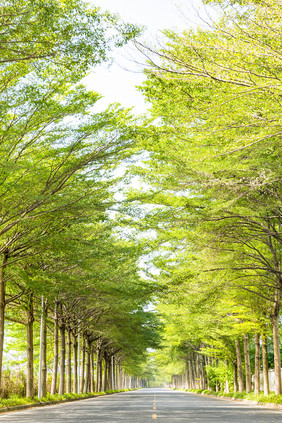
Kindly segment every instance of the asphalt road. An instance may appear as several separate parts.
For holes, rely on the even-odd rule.
[[[248,405],[231,401],[221,400],[203,397],[178,391],[172,391],[168,389],[144,389],[107,396],[39,408],[35,408],[21,411],[0,414],[0,422],[29,423],[57,423],[61,422],[72,423],[101,422],[116,423],[152,423],[153,421],[171,423],[177,422],[202,423],[210,423],[214,422],[221,423],[265,423],[282,422],[282,411],[266,409],[253,405]]]

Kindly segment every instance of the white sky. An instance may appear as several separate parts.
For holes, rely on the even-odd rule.
[[[181,30],[194,26],[200,22],[196,15],[201,5],[201,0],[88,0],[88,2],[107,10],[119,14],[122,20],[127,22],[144,25],[147,29],[142,39],[154,40],[159,30],[167,28]],[[102,94],[104,97],[97,105],[101,110],[111,103],[117,102],[126,107],[134,107],[135,113],[143,113],[146,109],[141,93],[135,90],[135,86],[141,84],[144,77],[140,66],[136,65],[133,61],[129,60],[129,56],[136,55],[132,47],[126,47],[115,52],[114,57],[114,62],[111,66],[105,65],[95,68],[91,74],[86,77],[84,81],[89,88]],[[201,8],[201,13],[205,14],[203,8]]]

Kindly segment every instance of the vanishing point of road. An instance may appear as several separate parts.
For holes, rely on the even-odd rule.
[[[254,405],[210,398],[167,389],[152,389],[133,391],[61,404],[29,409],[21,411],[0,414],[0,422],[29,423],[87,423],[91,422],[124,423],[152,423],[153,421],[171,423],[177,422],[202,423],[275,423],[282,422],[282,410],[267,409]]]

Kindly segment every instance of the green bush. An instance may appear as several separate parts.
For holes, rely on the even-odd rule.
[[[3,371],[2,376],[2,382],[1,387],[2,397],[6,399],[11,398],[12,395],[17,395],[22,398],[25,394],[26,388],[26,376],[23,371],[13,372],[8,368],[8,369]]]
[[[210,387],[214,392],[215,390],[217,385],[223,387],[227,379],[230,385],[233,383],[233,375],[231,369],[224,364],[226,363],[220,362],[218,366],[217,367],[209,365],[208,364],[205,368],[208,378]]]

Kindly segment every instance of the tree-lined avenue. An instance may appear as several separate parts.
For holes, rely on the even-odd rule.
[[[258,404],[282,404],[281,358],[282,354],[282,213],[281,201],[282,75],[282,0],[201,0],[201,11],[210,10],[196,28],[187,21],[183,30],[163,29],[158,40],[148,40],[143,28],[110,10],[106,11],[92,0],[1,0],[0,12],[0,412],[15,406],[95,397],[97,393],[104,398],[21,414],[37,422],[39,413],[45,419],[78,421],[96,418],[100,421],[192,420],[209,419],[228,421],[250,421],[258,414],[257,422],[276,414],[205,399],[168,391],[143,391],[111,397],[103,395],[161,386],[186,391],[254,401]],[[92,91],[87,81],[103,63],[114,60],[116,48],[133,49],[137,69],[143,66],[145,80],[138,89],[149,106],[145,114],[138,116],[117,102],[104,109],[98,104],[103,93]]]

